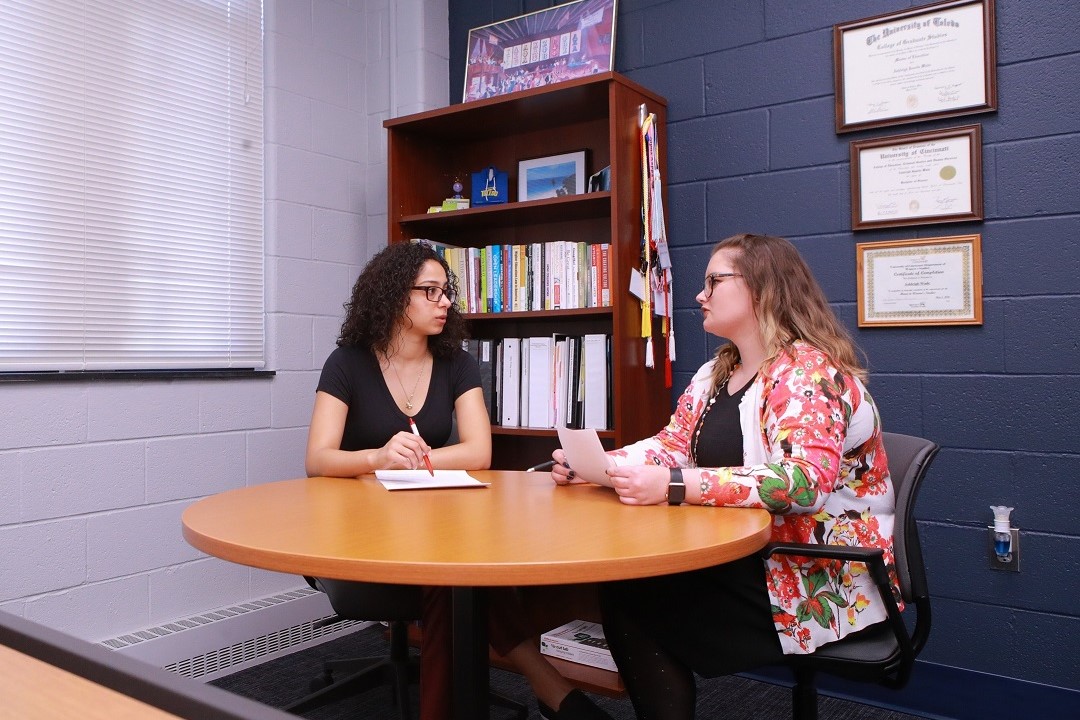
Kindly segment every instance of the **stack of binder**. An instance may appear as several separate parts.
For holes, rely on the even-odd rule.
[[[475,339],[467,341],[466,349],[475,356],[480,366],[482,386],[493,424],[509,427],[553,428],[557,427],[611,429],[611,374],[610,369],[611,337],[603,334],[571,335],[556,334],[523,338]]]

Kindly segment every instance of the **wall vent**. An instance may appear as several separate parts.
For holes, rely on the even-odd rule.
[[[190,678],[208,681],[295,651],[316,645],[369,626],[370,622],[346,620],[325,625],[320,622],[334,615],[324,594],[306,587],[251,601],[237,604],[114,637],[100,642],[103,646]]]

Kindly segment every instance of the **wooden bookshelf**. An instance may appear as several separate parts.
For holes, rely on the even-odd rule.
[[[639,265],[642,197],[638,121],[640,104],[656,116],[661,149],[665,147],[666,100],[616,73],[608,72],[559,84],[386,120],[388,151],[388,235],[390,243],[422,238],[460,247],[482,247],[493,244],[525,244],[570,239],[594,243],[610,243],[611,307],[467,315],[472,336],[480,338],[527,337],[557,332],[567,334],[603,333],[612,336],[612,428],[599,434],[607,447],[618,447],[655,433],[670,417],[670,394],[663,381],[663,342],[655,321],[656,369],[645,369],[645,342],[640,336],[640,303],[626,290],[632,267]],[[516,203],[518,161],[586,149],[586,175],[611,165],[611,191]],[[558,441],[552,428],[495,428],[492,468],[519,469],[548,460]],[[490,166],[507,172],[510,203],[430,214],[425,210],[449,196],[455,176],[468,188],[471,174]],[[666,158],[661,155],[661,172],[666,172]]]

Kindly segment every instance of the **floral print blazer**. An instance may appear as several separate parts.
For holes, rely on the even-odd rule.
[[[823,352],[803,342],[796,342],[790,351],[761,369],[742,399],[739,410],[743,439],[744,466],[701,469],[701,498],[704,505],[764,508],[774,515],[772,541],[816,543],[883,548],[898,601],[893,549],[894,493],[883,446],[878,412],[864,385],[856,378],[839,372]],[[785,654],[803,654],[885,619],[887,615],[864,564],[779,556],[763,561],[774,621]],[[691,436],[706,404],[714,360],[701,367],[681,396],[670,422],[659,434],[610,453],[618,465],[654,464],[669,467],[688,467]]]

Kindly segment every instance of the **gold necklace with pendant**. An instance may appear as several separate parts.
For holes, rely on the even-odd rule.
[[[391,367],[405,396],[405,404],[406,410],[411,411],[413,408],[413,398],[417,391],[420,380],[424,373],[426,363],[422,364],[411,393],[406,390],[395,364],[389,358],[385,358],[387,362]]]

